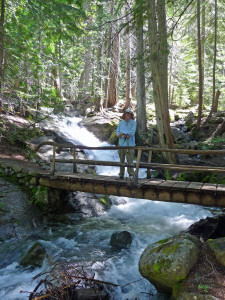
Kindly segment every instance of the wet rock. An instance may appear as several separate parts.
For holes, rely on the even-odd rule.
[[[171,293],[174,286],[185,279],[198,260],[199,248],[200,240],[194,237],[189,234],[182,234],[171,238],[163,240],[153,244],[149,245],[144,251],[140,259],[139,264],[139,270],[141,274],[145,278],[156,287],[157,291],[161,293]]]
[[[181,131],[180,129],[176,128],[171,128],[173,138],[175,143],[182,142],[189,142],[189,136]]]
[[[20,265],[24,267],[30,266],[35,267],[41,267],[44,260],[47,255],[47,253],[44,247],[38,242],[36,242],[28,251],[21,260]]]
[[[219,299],[215,297],[210,295],[206,295],[194,293],[183,293],[176,299],[179,300],[219,300]]]
[[[217,261],[221,263],[224,267],[225,265],[225,237],[221,238],[215,239],[209,239],[207,242],[207,243],[214,255]]]
[[[116,232],[112,234],[110,241],[110,245],[115,248],[118,249],[125,249],[129,248],[132,242],[132,235],[127,231],[123,231],[119,232]]]
[[[103,141],[108,141],[108,140],[112,134],[116,129],[118,125],[118,121],[117,119],[113,120],[97,116],[93,116],[93,117],[86,118],[82,120],[81,124],[85,127],[91,132],[99,139]]]
[[[213,217],[208,217],[197,222],[192,225],[188,228],[187,232],[199,238],[201,237],[205,240],[218,238],[225,237],[225,214],[221,214],[221,215]]]
[[[195,117],[193,112],[191,110],[186,117],[185,120],[186,125],[189,126],[193,124],[195,120]]]
[[[0,224],[0,242],[2,242],[6,240],[8,240],[17,236],[16,234],[15,227],[14,223],[9,223],[5,224]]]
[[[224,118],[222,117],[211,117],[208,121],[209,124],[221,124],[224,120]]]
[[[196,150],[197,148],[197,144],[198,146],[197,141],[194,140],[190,142],[189,145],[189,149]]]

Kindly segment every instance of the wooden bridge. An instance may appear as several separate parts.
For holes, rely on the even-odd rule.
[[[42,146],[49,145],[53,146],[53,151],[51,173],[47,175],[42,175],[39,180],[40,185],[65,190],[78,191],[108,195],[122,196],[133,198],[140,198],[150,200],[164,201],[168,202],[193,204],[216,207],[225,207],[225,185],[217,184],[194,182],[151,179],[151,169],[160,169],[191,173],[189,172],[225,173],[225,167],[200,166],[188,165],[170,164],[152,163],[151,161],[153,152],[170,152],[178,154],[197,155],[201,154],[206,155],[225,155],[225,150],[191,150],[169,149],[142,147],[89,147],[80,145],[64,144],[57,144],[53,142],[44,142],[37,146],[35,150],[38,151]],[[108,150],[129,149],[136,149],[138,151],[136,163],[130,164],[111,161],[86,160],[77,158],[77,152],[84,150]],[[135,173],[134,180],[130,181],[126,179],[122,179],[118,180],[115,176],[106,176],[94,174],[79,173],[77,169],[77,164],[109,166],[114,166],[118,167],[122,166],[135,168]],[[73,173],[65,173],[55,171],[55,167],[56,163],[68,163],[73,164]],[[55,156],[61,151],[71,152],[73,158],[69,159],[59,159]],[[147,178],[138,178],[140,168],[147,168]],[[143,151],[148,151],[148,162],[141,162],[141,155]]]

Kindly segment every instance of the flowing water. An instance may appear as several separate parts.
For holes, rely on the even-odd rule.
[[[177,204],[119,197],[111,197],[112,202],[115,203],[105,215],[97,218],[90,218],[82,221],[76,225],[55,224],[50,227],[45,225],[37,231],[17,239],[13,239],[0,244],[0,299],[9,300],[26,299],[27,295],[19,291],[30,291],[36,286],[37,281],[31,282],[32,277],[49,268],[48,261],[44,262],[42,268],[33,270],[21,268],[18,263],[22,254],[38,239],[46,248],[52,261],[58,260],[69,263],[83,264],[94,272],[96,278],[112,282],[121,285],[114,291],[114,299],[119,300],[127,299],[131,300],[136,299],[166,299],[159,295],[149,298],[148,292],[156,293],[153,286],[139,274],[138,265],[139,258],[146,246],[159,240],[174,235],[187,228],[194,222],[211,214],[208,210],[200,206]],[[55,117],[54,122],[56,127],[73,142],[89,146],[98,146],[109,145],[100,141],[91,133],[78,125],[81,119],[74,117]],[[133,241],[129,250],[113,251],[109,245],[112,232],[126,230],[133,234]],[[90,151],[86,154],[100,160],[118,160],[118,155],[116,151],[102,151]],[[97,167],[97,173],[113,175],[118,173],[118,169],[110,167]]]

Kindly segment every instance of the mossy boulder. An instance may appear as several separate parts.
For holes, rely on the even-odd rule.
[[[118,119],[109,119],[98,116],[92,116],[94,117],[84,118],[80,124],[85,127],[91,132],[99,139],[102,141],[108,141],[112,134],[116,129],[118,125],[119,121]]]
[[[210,248],[218,262],[220,262],[224,267],[225,265],[225,237],[221,238],[215,239],[211,239],[207,240],[207,244]]]
[[[194,237],[189,234],[182,234],[171,238],[157,242],[148,246],[144,251],[140,259],[139,264],[139,270],[141,274],[145,278],[156,287],[157,291],[161,293],[172,293],[173,287],[184,280],[187,276],[196,263],[198,259],[199,250],[199,246],[200,242],[198,238]]]
[[[35,267],[41,267],[45,258],[47,255],[47,253],[45,249],[40,242],[36,242],[28,251],[21,260],[20,265],[24,267],[30,266]]]

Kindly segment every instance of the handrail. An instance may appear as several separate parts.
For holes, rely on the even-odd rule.
[[[47,145],[53,146],[53,157],[51,160],[52,164],[51,169],[51,174],[54,175],[55,173],[55,163],[73,163],[73,173],[77,173],[77,164],[99,165],[106,166],[129,167],[136,168],[134,177],[133,178],[133,184],[137,186],[138,178],[139,168],[147,168],[147,178],[152,177],[150,172],[151,168],[156,169],[160,169],[178,171],[187,171],[208,172],[225,173],[225,168],[221,167],[201,166],[186,165],[170,164],[151,163],[152,156],[152,152],[169,152],[176,153],[193,155],[204,154],[225,154],[225,150],[191,150],[179,149],[157,148],[138,146],[129,147],[111,146],[92,147],[80,145],[75,145],[67,143],[63,144],[59,144],[54,142],[47,141],[39,144],[34,150],[37,152],[42,146]],[[77,159],[76,153],[77,149],[84,150],[110,150],[127,149],[131,149],[138,150],[138,155],[136,163],[131,164],[118,162],[107,161],[87,160],[83,160]],[[73,159],[56,159],[57,148],[61,149],[66,148],[73,149],[72,153]],[[148,151],[149,153],[148,162],[146,163],[140,161],[142,151]]]
[[[42,146],[48,145],[53,146],[60,148],[67,148],[85,150],[111,150],[128,149],[158,152],[167,152],[181,154],[195,155],[202,154],[210,155],[214,154],[225,155],[225,150],[201,150],[181,149],[160,148],[147,147],[141,146],[129,146],[125,147],[119,146],[108,146],[92,147],[81,145],[76,145],[67,143],[63,144],[61,144],[49,141],[50,142],[46,141],[41,143],[33,149],[36,153]]]

